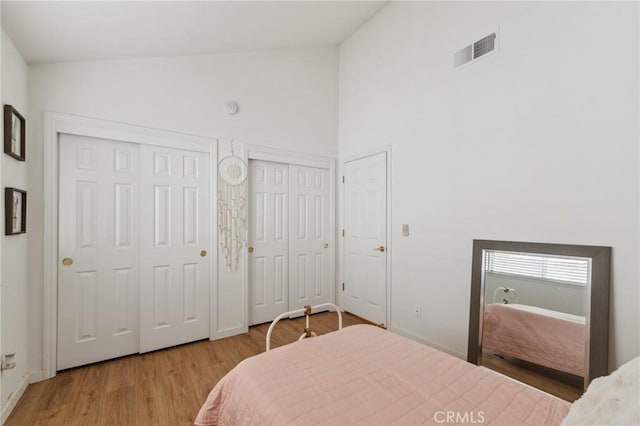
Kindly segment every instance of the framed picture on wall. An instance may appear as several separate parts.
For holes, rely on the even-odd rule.
[[[24,117],[10,105],[4,105],[4,152],[8,155],[20,161],[25,161],[26,157],[26,123]]]
[[[5,235],[12,235],[26,233],[27,194],[26,191],[14,188],[7,187],[5,190]]]

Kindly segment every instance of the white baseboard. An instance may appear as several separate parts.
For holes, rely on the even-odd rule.
[[[411,332],[398,328],[393,327],[389,330],[397,334],[419,342],[431,347],[440,351],[461,359],[466,360],[466,354],[461,353],[450,348],[440,345],[429,340],[412,332]]]
[[[36,370],[30,372],[28,378],[28,383],[30,384],[38,382],[45,380],[44,374],[44,370]]]
[[[238,327],[226,328],[228,329],[218,330],[218,332],[214,335],[216,336],[212,336],[211,340],[215,340],[223,338],[230,337],[241,334],[247,333],[248,331],[248,327],[240,326],[236,326]]]
[[[1,416],[2,424],[4,424],[20,399],[24,393],[29,383],[30,374],[28,372],[22,379],[17,389],[12,393],[8,399],[6,405],[2,409]]]

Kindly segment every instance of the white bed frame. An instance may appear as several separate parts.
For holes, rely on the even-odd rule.
[[[311,306],[308,305],[303,308],[283,313],[274,319],[267,332],[266,339],[266,352],[270,351],[271,346],[270,343],[272,331],[277,323],[283,318],[296,316],[300,314],[304,314],[306,318],[306,323],[304,331],[297,341],[299,341],[305,338],[316,336],[315,332],[311,331],[310,326],[310,316],[312,311],[324,308],[332,308],[338,313],[338,330],[342,330],[342,317],[340,309],[334,303],[324,303],[319,305]]]

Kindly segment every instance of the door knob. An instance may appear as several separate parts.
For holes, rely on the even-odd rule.
[[[69,266],[73,264],[73,259],[69,258],[65,258],[62,260],[62,264],[65,266]]]
[[[207,251],[206,250],[202,250],[200,253],[201,258],[202,257],[206,257],[207,253]]]
[[[325,249],[328,248],[329,244],[328,243],[324,243],[323,246]]]
[[[384,246],[380,246],[378,247],[373,249],[373,250],[383,252],[385,251],[385,247]]]
[[[248,252],[251,253],[253,253],[254,249],[252,246],[249,246],[248,248]]]

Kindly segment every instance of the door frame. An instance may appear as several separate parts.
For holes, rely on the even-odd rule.
[[[60,134],[67,134],[132,143],[167,147],[209,153],[210,163],[210,184],[212,189],[217,188],[217,139],[122,123],[62,113],[44,112],[43,123],[44,157],[43,212],[44,216],[43,231],[43,343],[42,351],[43,367],[42,374],[32,375],[32,382],[53,378],[57,372],[57,326],[58,256],[58,147]],[[216,197],[212,196],[210,200],[210,228],[212,232],[209,250],[212,255],[209,260],[210,264],[210,338],[214,339],[214,333],[217,328],[217,316],[213,312],[217,305],[218,270],[217,265],[217,234],[217,211]]]
[[[392,329],[391,318],[391,283],[392,251],[392,173],[392,145],[387,145],[368,151],[364,151],[357,154],[345,156],[341,163],[341,171],[343,178],[346,163],[383,153],[386,154],[386,232],[386,281],[385,285],[386,289],[386,318],[385,327],[390,330]],[[340,258],[341,262],[339,270],[339,281],[344,282],[346,263],[345,238],[341,238],[340,250],[341,254]],[[345,214],[346,196],[343,183],[341,187],[341,225],[343,231],[346,221]],[[338,304],[343,312],[344,310],[344,291],[340,291],[340,299]]]
[[[251,160],[257,160],[291,164],[302,166],[329,169],[329,210],[330,214],[329,221],[329,275],[331,279],[330,290],[330,301],[335,303],[337,281],[336,268],[336,209],[336,158],[296,152],[250,144],[243,144],[242,148],[243,158],[247,163]],[[249,260],[245,247],[242,265],[242,280],[244,292],[243,297],[245,331],[248,331],[249,317]],[[291,259],[291,250],[289,245],[288,254]],[[247,193],[247,203],[251,202]],[[247,245],[249,234],[247,231]],[[250,225],[248,219],[247,229]]]

